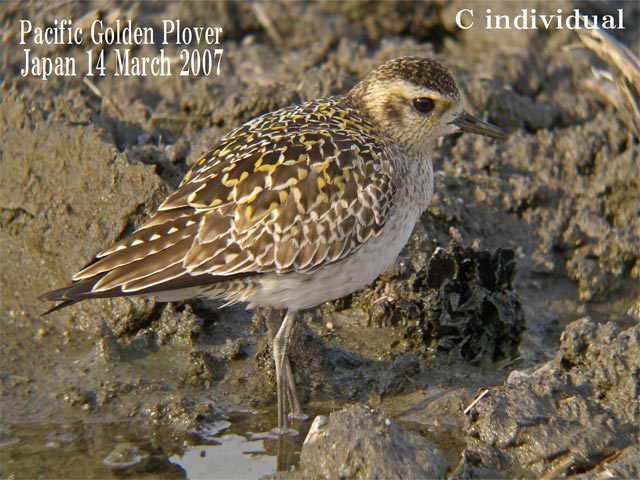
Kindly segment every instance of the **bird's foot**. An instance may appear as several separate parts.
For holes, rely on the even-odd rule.
[[[308,420],[310,416],[300,411],[297,412],[290,412],[288,415],[288,419],[292,420],[303,421]]]

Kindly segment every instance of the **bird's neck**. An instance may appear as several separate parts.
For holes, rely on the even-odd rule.
[[[432,198],[434,186],[434,176],[432,162],[430,153],[426,152],[417,153],[419,152],[403,150],[394,155],[396,160],[394,164],[398,201],[414,203],[418,210],[421,212],[425,210]]]

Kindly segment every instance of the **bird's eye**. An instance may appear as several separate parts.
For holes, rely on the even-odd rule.
[[[434,109],[435,103],[433,99],[426,97],[418,97],[413,100],[413,105],[415,109],[419,112],[424,114],[429,113]]]

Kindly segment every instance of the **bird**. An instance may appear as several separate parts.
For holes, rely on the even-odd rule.
[[[380,65],[345,93],[281,108],[250,120],[224,135],[206,152],[150,218],[133,233],[97,254],[93,262],[73,276],[70,285],[43,294],[40,299],[60,302],[46,314],[86,299],[137,295],[157,297],[158,301],[177,301],[200,297],[224,301],[224,305],[242,302],[249,308],[264,307],[286,311],[272,341],[277,397],[277,434],[287,435],[289,418],[304,418],[298,398],[288,354],[292,341],[292,330],[300,311],[346,296],[369,285],[394,262],[433,195],[434,179],[431,152],[438,138],[459,132],[470,132],[505,141],[505,131],[464,111],[457,83],[447,68],[431,58],[404,56]]]

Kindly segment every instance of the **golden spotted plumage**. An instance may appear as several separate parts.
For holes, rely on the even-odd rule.
[[[156,214],[136,232],[98,255],[99,260],[74,276],[75,281],[97,278],[87,296],[119,289],[124,293],[157,291],[159,284],[170,289],[173,281],[182,286],[195,276],[208,275],[219,281],[223,276],[247,276],[268,272],[308,272],[350,255],[371,237],[380,234],[394,197],[393,168],[385,148],[386,138],[374,135],[373,125],[342,97],[334,97],[318,102],[311,102],[282,109],[259,117],[230,132],[193,167],[179,187],[159,208]]]
[[[287,354],[296,311],[342,296],[364,287],[391,265],[408,239],[416,222],[430,201],[433,191],[433,172],[429,149],[439,137],[463,130],[504,139],[504,132],[462,111],[457,84],[445,68],[431,59],[405,57],[390,61],[376,69],[346,94],[289,107],[253,119],[227,134],[201,158],[179,186],[139,230],[97,255],[97,261],[75,275],[70,286],[46,293],[43,299],[63,301],[51,311],[83,299],[129,295],[155,295],[164,300],[178,300],[200,295],[257,306],[284,308],[288,311],[273,341],[278,403],[278,433],[286,433],[286,402],[294,416],[302,415]]]

